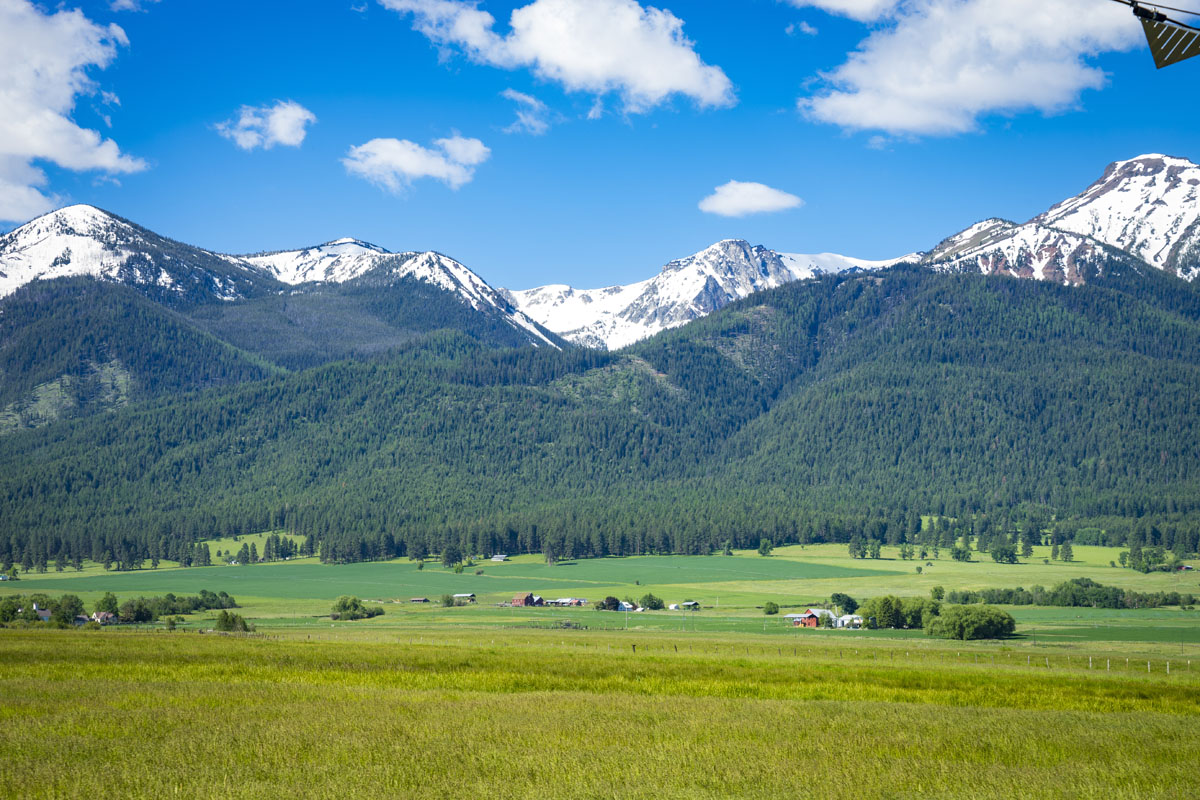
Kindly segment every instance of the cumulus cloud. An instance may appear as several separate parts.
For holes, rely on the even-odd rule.
[[[975,130],[981,115],[1027,111],[1060,112],[1076,105],[1083,90],[1103,88],[1107,79],[1102,71],[1086,62],[1088,57],[1103,52],[1130,49],[1140,43],[1141,30],[1130,18],[1126,8],[1085,0],[909,0],[876,10],[872,3],[815,1],[807,4],[868,20],[887,16],[886,24],[866,38],[844,64],[825,76],[828,90],[799,101],[799,108],[811,118],[855,130],[879,130],[895,135],[949,135]]]
[[[550,112],[546,105],[535,97],[509,88],[500,94],[503,98],[513,101],[517,106],[516,111],[517,119],[510,125],[503,130],[507,133],[517,133],[522,132],[538,135],[546,133],[550,126],[549,117]]]
[[[108,173],[130,173],[145,169],[145,162],[122,153],[117,143],[77,124],[72,118],[77,96],[95,94],[98,88],[87,72],[90,67],[106,68],[116,57],[118,48],[129,43],[124,32],[116,25],[103,26],[94,23],[77,10],[48,14],[26,0],[0,0],[0,219],[19,222],[50,210],[58,200],[42,192],[47,178],[36,162],[48,162],[73,171],[98,170]]]
[[[721,68],[705,64],[683,32],[683,22],[668,11],[641,5],[633,0],[537,0],[512,12],[507,35],[496,33],[494,17],[469,0],[378,0],[384,7],[413,16],[415,29],[443,48],[458,48],[476,62],[506,69],[529,67],[541,78],[559,83],[568,90],[603,95],[614,91],[621,97],[626,113],[643,113],[677,95],[689,97],[700,107],[731,106],[735,101],[732,84]]]
[[[803,205],[802,199],[796,196],[761,183],[732,181],[715,188],[714,192],[699,203],[699,207],[703,212],[729,217],[742,217],[754,214],[776,212],[799,207]]]
[[[397,194],[417,179],[432,178],[441,181],[455,190],[473,180],[475,167],[490,158],[490,150],[478,139],[456,136],[435,140],[433,148],[427,148],[410,141],[391,138],[378,138],[351,148],[343,163],[349,173],[365,179]]]
[[[274,105],[257,107],[242,106],[236,120],[228,120],[214,126],[220,135],[233,141],[236,146],[244,150],[252,150],[257,148],[270,149],[276,145],[299,147],[307,135],[307,126],[315,122],[317,118],[313,113],[296,102],[279,100]]]

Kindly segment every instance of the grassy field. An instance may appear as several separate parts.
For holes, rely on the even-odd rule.
[[[430,562],[421,571],[409,560],[330,566],[309,558],[282,563],[182,568],[164,564],[158,569],[111,573],[91,564],[82,571],[32,573],[16,583],[0,584],[0,594],[45,591],[49,594],[75,593],[90,603],[108,590],[117,595],[194,594],[201,589],[229,591],[259,620],[327,614],[331,601],[344,594],[385,602],[423,596],[435,601],[444,594],[475,593],[481,604],[497,604],[527,590],[551,598],[573,596],[595,601],[610,595],[637,599],[650,591],[668,602],[695,600],[717,613],[752,613],[768,599],[790,609],[821,601],[838,591],[860,598],[886,594],[928,596],[931,588],[964,589],[1051,586],[1071,578],[1090,577],[1102,583],[1140,591],[1176,590],[1200,595],[1200,571],[1143,574],[1108,566],[1118,556],[1115,548],[1075,547],[1076,560],[1069,564],[1049,560],[1049,548],[1035,548],[1033,557],[1015,565],[995,564],[989,557],[965,563],[944,558],[920,562],[895,559],[894,548],[883,548],[884,559],[850,559],[843,544],[780,548],[768,559],[751,552],[705,557],[640,557],[569,561],[550,566],[538,555],[522,555],[502,564],[485,561],[458,574]],[[241,547],[231,539],[221,549]]]
[[[381,641],[381,630],[339,629],[320,642],[310,634],[244,637],[119,631],[0,631],[0,796],[28,798],[88,797],[299,798],[694,798],[1025,797],[1188,798],[1200,795],[1200,772],[1195,769],[1195,729],[1200,717],[1200,674],[1183,670],[1095,669],[1055,656],[1047,668],[1009,651],[973,651],[944,643],[877,640],[851,650],[826,638],[809,638],[790,649],[759,639],[566,631],[502,630],[471,638],[442,627],[413,642]]]

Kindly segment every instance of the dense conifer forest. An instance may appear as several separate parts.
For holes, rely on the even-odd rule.
[[[1003,278],[899,268],[871,275],[832,276],[756,294],[706,318],[616,353],[574,349],[498,349],[460,332],[445,331],[401,344],[376,358],[330,363],[181,395],[165,394],[118,410],[0,437],[0,561],[34,567],[93,558],[127,569],[161,557],[191,562],[202,539],[270,529],[304,536],[303,551],[336,562],[442,553],[543,552],[550,559],[645,553],[708,553],[732,544],[874,541],[952,547],[966,535],[977,549],[1032,529],[1055,539],[1196,551],[1200,521],[1200,297],[1189,284],[1162,275],[1131,275],[1115,267],[1104,279],[1078,289]]]

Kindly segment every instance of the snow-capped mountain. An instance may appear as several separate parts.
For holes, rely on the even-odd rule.
[[[408,278],[425,282],[456,295],[474,310],[501,315],[512,325],[526,332],[534,344],[558,346],[538,323],[514,306],[507,294],[493,288],[478,275],[458,261],[433,251],[394,253],[376,245],[350,238],[343,238],[318,246],[299,250],[230,257],[269,274],[281,282],[293,285],[316,283],[346,284],[387,283]]]
[[[568,340],[587,346],[616,349],[706,315],[748,294],[822,274],[883,268],[915,256],[885,261],[866,261],[828,253],[811,255],[779,253],[741,240],[723,240],[693,255],[667,263],[658,275],[640,282],[589,290],[576,289],[566,285],[551,285],[507,293],[522,311]]]
[[[300,250],[265,253],[235,257],[240,261],[249,263],[270,273],[283,282],[294,285],[309,282],[344,282],[355,278],[375,268],[381,259],[393,255],[384,249],[375,245],[350,238],[344,238],[321,245]]]
[[[1059,203],[1030,222],[1088,236],[1137,256],[1152,266],[1172,272],[1192,281],[1200,270],[1200,188],[1200,167],[1186,159],[1157,154],[1149,154],[1111,164],[1100,179],[1079,195]]]
[[[984,220],[943,241],[926,255],[923,262],[937,269],[978,271],[1078,285],[1104,270],[1115,247],[1150,266],[1193,280],[1200,271],[1200,167],[1184,159],[1153,154],[1111,164],[1101,178],[1079,195],[1063,201],[1023,225],[999,219]]]
[[[241,256],[219,254],[170,240],[114,215],[88,205],[75,205],[46,214],[0,237],[0,298],[35,280],[85,276],[131,286],[152,299],[172,305],[189,305],[213,300],[234,301],[284,290],[288,286],[369,283],[379,285],[410,279],[422,281],[453,294],[475,311],[498,316],[527,336],[532,344],[557,346],[548,332],[512,305],[507,297],[459,262],[435,252],[392,253],[380,247],[353,239],[341,239],[319,246],[297,250]]]
[[[1049,281],[1066,284],[1077,285],[1087,282],[1088,278],[1102,271],[1110,253],[1102,244],[1088,237],[1051,228],[1033,222],[1022,225],[999,219],[988,219],[944,240],[926,255],[924,262],[940,271],[967,271]]]
[[[88,205],[74,205],[46,214],[0,237],[0,297],[9,295],[28,282],[64,277],[86,276],[133,286],[158,301],[181,303],[215,299],[229,301],[240,299],[254,292],[264,282],[261,276],[216,254],[169,240],[119,217]]]

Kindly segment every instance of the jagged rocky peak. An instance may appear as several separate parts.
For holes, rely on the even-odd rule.
[[[1159,154],[1149,154],[1111,164],[1100,178],[1082,193],[1057,204],[1031,222],[1084,235],[1126,251],[1155,267],[1169,271],[1191,280],[1200,272],[1200,166],[1187,159]]]

